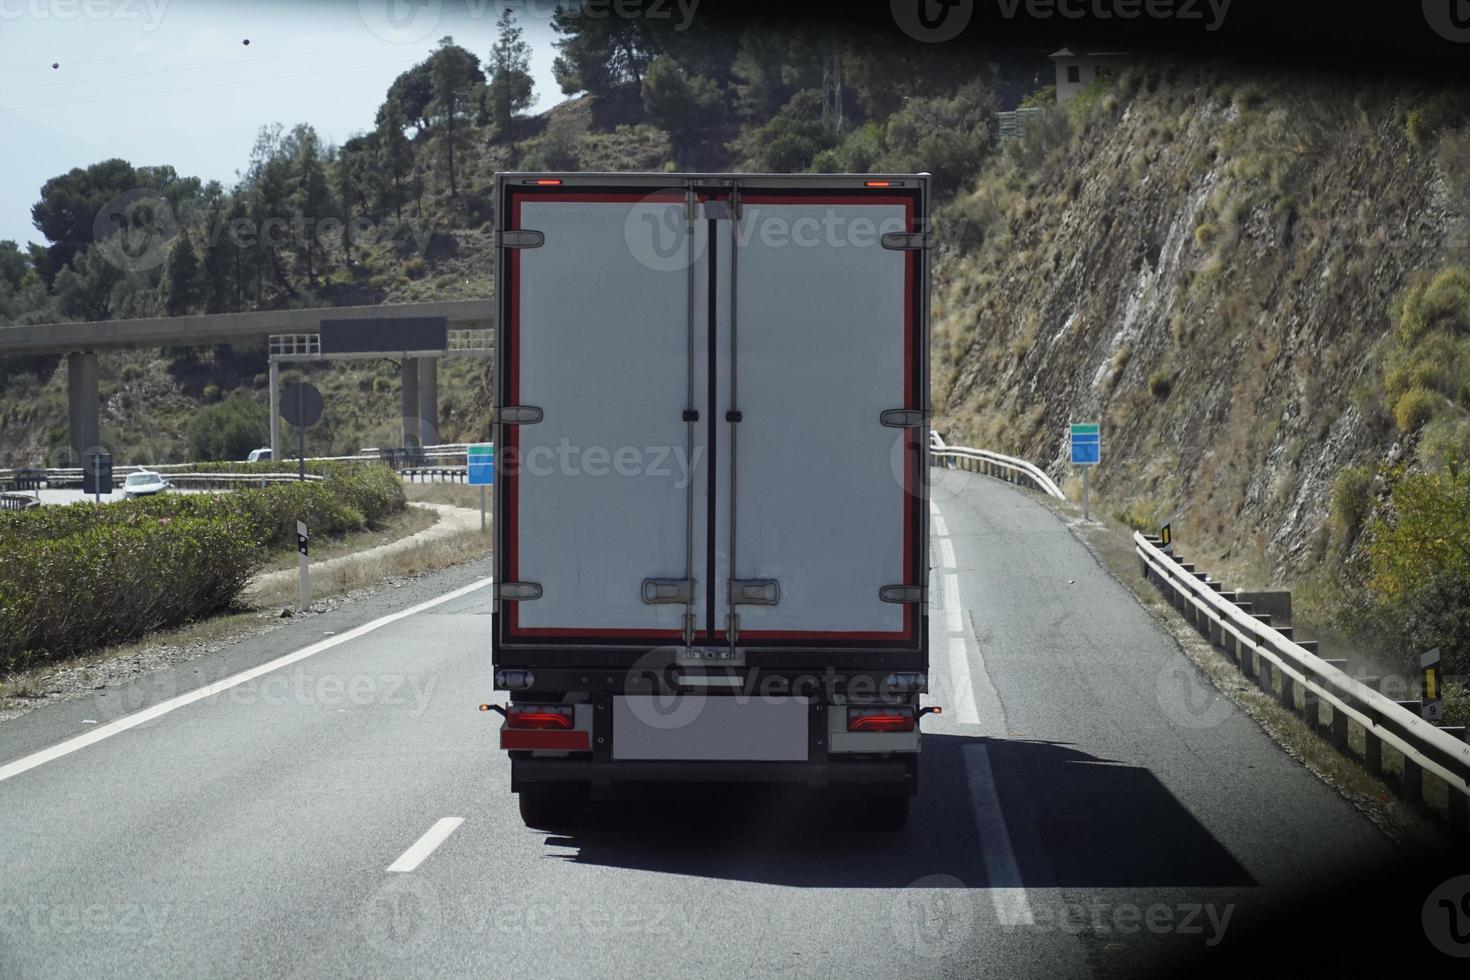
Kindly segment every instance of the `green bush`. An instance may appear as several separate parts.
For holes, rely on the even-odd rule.
[[[94,647],[133,639],[150,631],[188,621],[221,608],[234,599],[270,549],[294,543],[296,520],[304,520],[314,534],[336,535],[376,524],[405,505],[401,481],[385,466],[317,463],[309,466],[327,480],[272,484],[216,494],[166,494],[110,504],[87,503],[0,514],[0,547],[7,559],[0,566],[0,667],[10,669]],[[194,471],[270,471],[290,468],[288,463],[198,465]]]
[[[1464,336],[1470,333],[1470,271],[1460,266],[1450,266],[1442,270],[1426,283],[1422,283],[1410,289],[1400,304],[1397,332],[1400,342],[1406,347],[1412,347],[1426,335],[1434,331],[1441,331],[1452,336]]]
[[[147,519],[137,513],[131,523],[104,523],[58,538],[6,541],[6,560],[0,564],[0,664],[10,670],[43,660],[74,654],[89,648],[132,640],[154,630],[202,616],[228,604],[239,592],[261,560],[261,550],[241,520]]]
[[[269,408],[256,400],[244,389],[238,389],[227,398],[203,408],[196,413],[189,427],[189,441],[194,458],[204,460],[242,460],[253,450],[269,441]]]
[[[1367,467],[1349,467],[1341,472],[1333,483],[1329,511],[1331,524],[1344,542],[1349,544],[1357,538],[1373,508],[1373,474]]]
[[[1438,647],[1444,652],[1447,673],[1470,673],[1470,470],[1452,461],[1441,472],[1391,473],[1392,506],[1370,523],[1368,553],[1371,570],[1368,587],[1382,621],[1398,639],[1401,654],[1410,661],[1429,648]]]
[[[1404,393],[1395,403],[1393,411],[1395,421],[1400,431],[1409,434],[1416,432],[1433,417],[1442,400],[1437,394],[1423,387],[1413,387]]]

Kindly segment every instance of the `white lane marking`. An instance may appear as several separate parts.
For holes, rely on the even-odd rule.
[[[461,817],[446,817],[438,821],[390,866],[386,870],[390,872],[406,873],[414,870],[441,844],[452,834],[463,821]]]
[[[944,589],[943,594],[946,632],[951,634],[964,632],[964,625],[960,601],[957,571],[951,569],[944,572]]]
[[[947,525],[942,516],[937,509],[932,513],[931,522],[935,535],[944,539],[949,536]]]
[[[939,516],[940,514],[940,510],[936,502],[931,498],[929,502],[930,511],[932,515]]]
[[[986,868],[990,895],[1001,924],[1007,926],[1034,925],[1034,916],[1013,849],[993,777],[986,747],[983,743],[966,750],[966,756],[970,763],[967,770],[976,807],[977,828],[982,855]]]
[[[978,725],[980,720],[969,667],[967,647],[963,636],[951,636],[948,642],[948,653],[950,672],[950,683],[956,702],[953,710],[958,723],[968,725]]]
[[[957,568],[954,548],[950,538],[944,537],[938,539],[940,547],[942,562],[945,570],[954,570]]]
[[[162,716],[187,705],[214,695],[357,638],[382,627],[450,601],[490,585],[493,579],[485,578],[438,597],[362,625],[345,632],[200,688],[174,697],[48,748],[23,757],[0,767],[0,782]]]

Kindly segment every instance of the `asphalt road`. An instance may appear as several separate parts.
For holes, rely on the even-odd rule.
[[[725,791],[621,795],[593,803],[594,825],[558,836],[522,827],[494,735],[499,717],[475,710],[490,695],[487,567],[463,567],[317,617],[132,685],[34,712],[0,727],[0,977],[187,975],[791,976],[1127,976],[1186,958],[1207,966],[1253,948],[1261,927],[1289,941],[1291,915],[1354,870],[1399,864],[1405,858],[1362,817],[1214,693],[1153,620],[1055,516],[1023,492],[981,477],[955,473],[938,505],[933,554],[933,698],[946,712],[927,719],[921,792],[906,830],[894,836],[841,830],[830,811],[792,794]],[[122,717],[146,720],[64,755],[57,749]],[[269,663],[315,644],[326,646],[270,670]]]

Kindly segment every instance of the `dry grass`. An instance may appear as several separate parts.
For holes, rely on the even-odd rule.
[[[420,502],[445,504],[478,510],[480,506],[481,492],[480,487],[457,483],[406,483],[404,485],[405,495],[410,502]],[[493,507],[493,488],[486,488],[487,508]]]
[[[311,580],[313,598],[321,598],[339,594],[376,583],[386,578],[417,575],[488,557],[491,552],[491,536],[474,528],[432,540],[407,549],[384,555],[365,554],[338,565],[329,571],[313,574]],[[294,603],[297,599],[297,584],[293,581],[285,581],[251,593],[250,599],[259,606],[276,606]]]
[[[313,538],[310,546],[312,561],[323,561],[379,547],[397,541],[433,526],[438,520],[437,513],[427,508],[409,506],[398,514],[393,515],[379,528],[354,532],[334,538]],[[267,572],[296,568],[298,555],[292,547],[271,555],[260,571]]]

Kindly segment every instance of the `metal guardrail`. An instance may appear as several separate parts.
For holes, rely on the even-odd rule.
[[[1065,500],[1065,496],[1052,479],[1041,469],[1028,461],[984,450],[967,447],[949,446],[937,432],[931,432],[931,458],[948,460],[962,469],[1004,479],[1009,482],[1027,484],[1056,499]]]
[[[411,458],[400,459],[389,454],[404,452],[396,449],[365,448],[355,455],[324,457],[308,457],[308,462],[337,462],[388,463],[396,469],[407,467],[446,467],[467,465],[467,444],[444,444],[426,447],[420,451],[414,451]],[[49,487],[62,484],[81,484],[83,471],[81,467],[55,467],[46,469],[22,470],[0,469],[0,483],[11,481],[19,472],[34,472]],[[191,472],[196,463],[130,465],[114,467],[114,482],[119,483],[129,474],[141,471],[156,472],[170,477]],[[261,474],[240,474],[246,476],[258,476]]]
[[[40,506],[40,501],[33,496],[20,493],[0,491],[0,511],[22,511],[32,509]]]
[[[1314,731],[1328,731],[1333,745],[1344,754],[1355,756],[1349,745],[1349,721],[1360,727],[1365,737],[1363,761],[1370,774],[1383,778],[1382,746],[1387,743],[1403,756],[1403,776],[1394,786],[1407,800],[1423,801],[1422,773],[1428,772],[1446,783],[1450,820],[1463,831],[1470,797],[1470,745],[1450,729],[1441,729],[1417,713],[1313,653],[1270,624],[1270,616],[1257,616],[1233,601],[1222,585],[1161,549],[1159,539],[1136,531],[1132,539],[1145,577],[1159,587],[1181,611],[1269,695],[1289,711],[1302,715]],[[1331,722],[1324,726],[1321,713],[1323,703],[1331,708]],[[1302,691],[1302,706],[1296,704],[1296,691]]]

